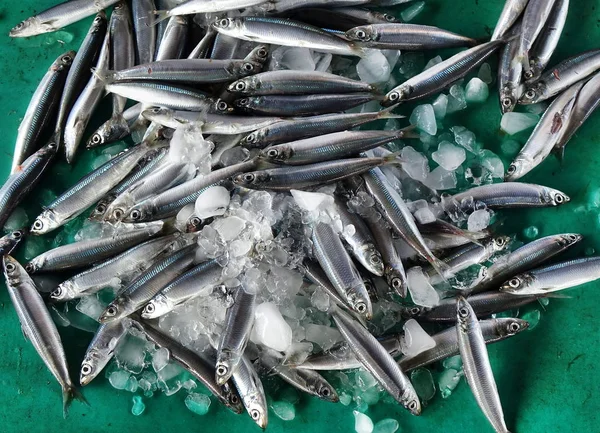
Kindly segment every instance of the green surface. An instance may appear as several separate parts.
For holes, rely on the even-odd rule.
[[[595,367],[600,355],[597,309],[600,302],[600,283],[569,291],[572,299],[552,300],[537,327],[508,341],[490,347],[490,353],[509,429],[513,432],[544,433],[552,431],[585,433],[599,431],[600,379]],[[132,393],[114,390],[102,376],[84,390],[91,407],[74,403],[68,419],[62,420],[59,388],[30,345],[23,339],[16,315],[5,290],[0,290],[0,424],[2,431],[81,433],[139,431],[156,433],[178,431],[259,431],[247,416],[236,416],[213,402],[208,415],[202,417],[192,414],[184,405],[185,391],[170,397],[160,396],[144,400],[147,409],[139,418],[131,415]],[[539,229],[539,236],[568,231],[581,232],[586,237],[571,257],[591,248],[600,249],[600,181],[597,173],[600,166],[598,149],[600,113],[595,113],[568,146],[564,166],[551,158],[524,180],[561,189],[572,197],[571,203],[557,209],[505,213],[509,232],[521,234],[524,228],[535,224]],[[48,66],[63,51],[77,48],[92,18],[67,28],[76,37],[64,46],[56,42],[34,48],[35,42],[9,40],[8,30],[19,21],[54,4],[55,0],[26,0],[18,2],[3,0],[0,6],[0,129],[2,160],[0,178],[7,176],[17,128],[31,95]],[[396,405],[380,404],[366,412],[376,421],[390,416],[400,421],[400,432],[492,432],[463,380],[449,399],[443,400],[438,393],[417,419]],[[476,38],[488,36],[500,12],[503,2],[499,0],[428,0],[426,10],[415,22],[432,24]],[[304,395],[297,407],[295,422],[283,422],[270,413],[269,432],[347,433],[353,431],[354,421],[350,407],[323,403]],[[568,23],[554,59],[561,59],[580,50],[596,48],[600,33],[597,0],[572,1]],[[471,107],[446,121],[446,125],[461,124],[474,131],[484,146],[497,153],[504,137],[497,131],[501,115],[496,101],[497,93],[493,90],[486,105]],[[92,335],[78,330],[61,328],[74,378],[84,351]],[[51,185],[55,192],[87,170],[94,154],[85,154],[72,170],[61,163],[41,189]],[[32,197],[30,205],[34,210],[38,197]],[[523,144],[526,135],[517,137]],[[426,54],[426,60],[436,54]]]

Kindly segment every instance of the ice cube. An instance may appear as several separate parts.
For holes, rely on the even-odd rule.
[[[338,342],[342,339],[340,332],[336,328],[310,323],[305,325],[305,339],[318,345],[325,351],[330,349]]]
[[[445,190],[452,189],[456,187],[457,183],[456,175],[454,171],[449,171],[440,166],[429,173],[427,177],[423,183],[430,188],[436,190]]]
[[[439,56],[434,57],[425,65],[424,70],[426,70],[442,62],[443,61],[442,57],[438,55]]]
[[[248,149],[238,146],[237,146],[230,149],[226,149],[221,155],[219,160],[224,167],[231,166],[245,161],[249,159],[250,155],[250,151]]]
[[[361,368],[356,372],[355,377],[356,384],[360,390],[364,391],[368,389],[377,385],[377,381],[371,373]]]
[[[122,370],[117,370],[110,373],[109,379],[109,383],[116,389],[121,390],[125,389],[130,376],[129,372]]]
[[[210,154],[215,146],[212,142],[204,140],[200,124],[185,124],[174,130],[171,141],[168,156],[169,160],[175,163],[189,162],[199,166],[203,166],[208,162],[210,167]]]
[[[514,140],[505,140],[501,145],[501,150],[502,154],[509,157],[513,157],[517,155],[522,146],[521,145],[520,143]]]
[[[418,105],[413,111],[410,117],[410,123],[418,128],[417,129],[430,135],[436,135],[437,131],[437,125],[434,110],[432,104]]]
[[[185,404],[188,409],[194,413],[198,415],[204,415],[208,413],[211,402],[210,398],[206,395],[197,393],[190,393],[185,399]]]
[[[98,168],[107,162],[112,158],[111,155],[107,154],[100,154],[93,160],[91,165],[91,169],[94,170]]]
[[[295,406],[289,402],[283,401],[276,401],[271,404],[271,408],[276,416],[281,419],[285,421],[292,421],[295,417]]]
[[[272,61],[271,62],[271,68],[276,69],[300,70],[315,71],[316,65],[310,49],[301,47],[291,47],[281,46],[273,51],[271,54]]]
[[[391,70],[395,67],[397,63],[400,58],[401,52],[398,50],[381,50],[381,51],[386,57]]]
[[[533,127],[537,124],[539,120],[539,116],[530,113],[508,112],[503,115],[501,121],[501,130],[510,135],[513,135],[518,133],[529,129]]]
[[[385,419],[381,420],[375,424],[374,428],[373,433],[395,433],[399,428],[399,424],[397,420],[390,418]]]
[[[246,221],[238,217],[234,216],[218,219],[211,224],[210,226],[219,233],[220,237],[226,242],[228,242],[236,238],[242,231],[246,226]]]
[[[448,104],[448,96],[444,94],[440,94],[435,100],[432,104],[434,111],[436,119],[441,120],[446,116]]]
[[[424,1],[420,1],[415,3],[402,11],[400,15],[401,15],[402,20],[405,22],[409,22],[413,20],[417,15],[421,13],[425,6],[425,2]]]
[[[251,250],[253,245],[253,241],[238,239],[230,243],[229,250],[233,257],[241,257],[247,255]]]
[[[152,355],[152,366],[155,372],[158,372],[164,368],[169,362],[169,353],[168,349],[164,348],[160,348]]]
[[[482,166],[488,170],[494,178],[504,178],[504,165],[501,159],[495,154],[486,149],[481,152],[481,162]]]
[[[434,307],[439,303],[440,299],[439,295],[436,290],[432,287],[427,278],[424,274],[421,267],[411,267],[407,273],[407,283],[413,302],[417,305],[428,307]]]
[[[115,351],[115,358],[120,367],[132,373],[139,374],[143,369],[145,364],[144,359],[145,361],[146,340],[134,336],[128,333],[117,347]]]
[[[461,146],[472,153],[476,154],[480,153],[476,143],[476,138],[475,134],[466,128],[462,126],[454,126],[450,128],[450,129],[454,135],[454,138],[457,144]]]
[[[464,149],[453,145],[453,144],[447,141],[444,141],[438,144],[438,150],[432,154],[432,159],[447,171],[454,171],[466,160],[466,153]]]
[[[169,363],[161,369],[157,374],[158,380],[158,386],[167,396],[172,395],[176,393],[180,390],[182,386],[182,382],[181,378],[183,370],[180,366],[174,363]]]
[[[537,115],[541,115],[546,111],[548,107],[548,103],[546,102],[539,102],[541,103],[533,104],[529,104],[524,106],[525,110],[529,113],[535,114]]]
[[[132,400],[133,404],[131,411],[131,413],[135,416],[139,416],[144,412],[146,407],[143,401],[141,396],[133,396]]]
[[[538,325],[541,318],[541,313],[538,309],[534,309],[534,310],[528,312],[521,315],[521,319],[526,320],[529,324],[528,330],[532,330]]]
[[[95,320],[99,320],[98,319],[105,309],[106,305],[102,302],[101,302],[96,294],[92,294],[81,298],[77,304],[76,309],[87,316]]]
[[[314,211],[326,208],[333,204],[333,197],[326,194],[309,192],[297,190],[290,190],[291,193],[294,199],[298,206],[305,210],[310,211]]]
[[[418,74],[423,70],[424,62],[424,57],[423,53],[419,52],[405,52],[402,56],[402,61],[399,70],[399,72],[403,75],[406,80]]]
[[[453,369],[459,371],[462,369],[462,359],[460,355],[456,355],[445,359],[443,362],[443,367],[447,369]]]
[[[490,223],[491,216],[488,210],[480,209],[475,211],[468,217],[467,226],[469,231],[476,232],[481,231],[488,227]]]
[[[385,55],[380,50],[372,49],[367,49],[365,57],[361,58],[356,67],[356,69],[361,81],[369,83],[380,83],[388,81],[391,73],[391,68]]]
[[[529,226],[523,230],[523,234],[525,238],[532,240],[536,238],[539,234],[539,229],[535,226]]]
[[[428,160],[423,154],[418,152],[410,146],[402,148],[401,155],[401,160],[403,161],[402,168],[410,177],[416,180],[422,181],[426,179],[429,172]]]
[[[270,302],[264,302],[256,307],[255,314],[255,322],[252,334],[252,341],[263,345],[278,351],[286,351],[292,343],[292,330],[289,324],[283,318],[277,306]]]
[[[481,65],[481,66],[478,73],[478,78],[482,81],[487,84],[492,84],[493,80],[492,70],[490,65],[489,63],[485,63]]]
[[[426,224],[431,223],[436,221],[436,217],[429,207],[426,207],[428,206],[418,209],[414,212],[414,215],[417,221],[421,224]]]
[[[15,231],[24,228],[28,226],[28,216],[24,209],[20,207],[14,208],[14,210],[6,221],[4,225],[4,230],[9,231]]]
[[[311,304],[320,311],[326,311],[329,309],[330,303],[329,295],[322,290],[318,288],[313,293],[311,296]]]
[[[431,373],[428,369],[420,368],[411,372],[411,381],[417,393],[421,400],[425,402],[430,400],[434,397],[436,389],[433,378]]]
[[[330,68],[333,57],[332,53],[319,53],[313,51],[312,54],[316,65],[314,70],[321,72],[327,72]]]
[[[458,84],[454,84],[450,89],[448,98],[448,102],[447,113],[452,113],[463,110],[467,107],[465,92],[462,86]]]
[[[360,412],[355,410],[353,412],[355,419],[355,429],[356,433],[372,433],[374,428],[374,424],[370,417]]]
[[[344,392],[342,392],[339,396],[340,402],[342,405],[347,406],[352,402],[352,397],[351,395]]]
[[[198,197],[195,203],[195,213],[199,218],[204,219],[215,216],[224,214],[230,202],[230,194],[228,190],[221,186],[213,186],[202,192]]]
[[[417,321],[413,319],[409,319],[403,326],[404,334],[401,340],[401,351],[408,357],[413,357],[426,350],[434,348],[436,344],[432,337],[429,336],[422,328]]]
[[[457,370],[451,369],[447,369],[439,376],[438,381],[438,385],[441,392],[442,399],[448,398],[454,390],[460,381],[461,375]]]
[[[489,92],[488,85],[479,78],[475,77],[468,82],[466,86],[465,93],[465,98],[468,103],[482,103],[486,101],[489,96]]]

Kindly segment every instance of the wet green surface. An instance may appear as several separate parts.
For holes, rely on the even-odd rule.
[[[513,432],[542,433],[557,431],[562,433],[599,431],[600,381],[595,362],[600,359],[599,330],[597,310],[600,303],[600,284],[590,284],[568,292],[573,298],[552,300],[537,327],[509,341],[492,346],[490,352],[509,429]],[[84,390],[91,407],[75,403],[67,420],[62,420],[59,388],[30,345],[23,338],[6,290],[0,290],[0,431],[81,433],[139,431],[151,432],[194,431],[230,432],[259,430],[244,416],[235,416],[213,402],[208,415],[202,417],[192,414],[184,405],[185,392],[167,398],[163,396],[145,399],[146,410],[139,418],[131,415],[132,393],[114,390],[102,376]],[[586,239],[570,255],[582,254],[585,249],[600,249],[600,178],[599,128],[600,113],[596,113],[568,145],[564,166],[551,158],[524,180],[559,188],[572,197],[571,203],[558,209],[505,213],[508,231],[521,235],[524,228],[533,225],[539,228],[539,236],[568,231],[582,233]],[[41,36],[31,41],[8,40],[8,30],[19,21],[53,4],[54,0],[28,0],[16,2],[0,2],[0,149],[2,157],[0,177],[6,177],[18,125],[38,81],[54,58],[68,49],[77,49],[92,18],[68,28],[74,35],[72,42],[62,45],[50,36]],[[401,432],[486,432],[491,431],[463,380],[449,399],[443,400],[438,392],[419,418],[412,417],[397,405],[378,404],[367,412],[375,421],[389,417],[398,419]],[[417,22],[433,24],[476,38],[485,37],[494,25],[502,6],[501,0],[468,0],[452,1],[430,0],[425,13],[417,18]],[[353,416],[349,407],[324,403],[302,396],[293,422],[280,421],[271,412],[269,432],[353,432]],[[560,59],[579,51],[598,47],[600,24],[598,17],[598,0],[580,0],[572,3],[568,24],[555,58]],[[446,121],[446,125],[461,124],[474,131],[485,147],[499,153],[503,137],[499,132],[500,114],[493,91],[487,104],[471,107]],[[94,154],[81,156],[73,170],[60,164],[41,188],[59,192],[65,185],[87,171]],[[60,328],[75,378],[84,351],[92,335],[79,330]],[[39,197],[31,197],[30,219],[34,218]],[[523,143],[526,135],[517,137]]]

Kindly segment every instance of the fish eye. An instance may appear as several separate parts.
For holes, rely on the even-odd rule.
[[[517,170],[517,168],[515,164],[511,164],[507,170],[507,173],[510,175],[514,174]]]
[[[255,178],[254,174],[250,173],[247,173],[243,175],[243,178],[244,182],[249,183],[253,182]]]
[[[113,211],[113,215],[115,219],[121,219],[121,216],[122,218],[124,212],[123,211],[123,210],[118,208]],[[137,219],[133,216],[133,212],[132,214],[132,218]]]
[[[531,79],[533,77],[533,73],[531,70],[524,73],[525,80],[526,79]]]
[[[16,266],[15,265],[11,263],[7,263],[5,267],[5,268],[7,272],[11,272],[15,270],[16,268]]]
[[[320,394],[324,397],[329,397],[331,394],[331,392],[329,388],[322,388],[320,392]]]
[[[249,72],[253,71],[254,69],[254,65],[251,63],[246,63],[243,65],[243,69]]]
[[[515,333],[520,330],[520,325],[518,323],[514,322],[509,325],[509,331],[513,333]]]
[[[115,316],[117,313],[117,309],[114,305],[110,305],[106,310],[106,315],[110,317]]]
[[[55,149],[57,147],[56,142],[52,141],[50,142],[49,142],[47,146],[48,146],[49,149]]]
[[[229,108],[227,103],[223,101],[219,101],[217,104],[217,110],[222,111],[227,111],[228,109]]]
[[[156,107],[151,110],[151,111],[156,114],[159,114],[161,112],[161,108],[157,107]]]
[[[370,261],[371,263],[377,265],[381,263],[381,259],[377,254],[373,254],[372,256],[371,254]]]
[[[97,205],[96,210],[98,213],[102,213],[102,214],[106,211],[106,207],[105,204],[101,203]]]
[[[508,107],[512,106],[513,103],[512,98],[506,97],[502,99],[502,104],[504,107]]]
[[[28,273],[32,273],[35,269],[32,263],[28,263],[25,267],[26,272]]]
[[[260,417],[260,413],[257,409],[253,409],[251,412],[251,416],[253,420],[258,420]]]
[[[228,368],[224,365],[220,364],[216,369],[216,374],[219,376],[225,376],[228,372]]]
[[[82,365],[81,372],[84,375],[88,375],[92,373],[92,367],[88,364],[87,363]]]
[[[513,288],[516,288],[520,286],[521,282],[518,278],[512,278],[508,283],[509,286]]]
[[[63,290],[60,286],[53,290],[50,295],[52,298],[56,298],[58,299],[62,297],[63,294]]]
[[[402,281],[398,278],[393,278],[391,282],[393,288],[398,289],[402,287]]]
[[[70,63],[72,61],[72,57],[70,55],[67,55],[63,56],[61,60],[62,60],[62,62],[66,63]]]
[[[534,99],[536,95],[536,94],[535,90],[531,89],[530,89],[524,94],[525,98],[530,99]]]
[[[266,153],[268,157],[273,158],[277,157],[279,153],[277,149],[269,149]]]
[[[101,138],[99,134],[97,133],[96,133],[92,136],[91,141],[93,144],[97,144],[101,143]]]
[[[396,20],[397,19],[393,16],[389,14],[384,14],[383,17],[386,21],[391,22],[395,22]]]
[[[469,316],[469,310],[467,308],[463,307],[458,310],[459,317],[465,318]]]
[[[408,406],[408,409],[412,411],[412,410],[416,410],[417,406],[418,406],[416,401],[414,400],[413,400],[409,402],[407,408]]]
[[[410,313],[413,315],[417,315],[416,314],[420,313],[421,309],[418,307],[413,307],[410,309]]]
[[[144,308],[144,312],[149,313],[151,313],[150,314],[155,312],[155,308],[153,303],[148,303]]]
[[[238,81],[235,85],[235,90],[239,91],[243,91],[246,87],[246,84],[242,81]]]
[[[133,220],[137,220],[141,218],[141,212],[138,210],[133,210],[130,214],[130,215]]]
[[[12,236],[17,239],[21,238],[23,236],[23,232],[21,231],[16,231],[12,233]]]
[[[389,94],[388,99],[393,102],[399,99],[400,95],[398,92],[393,92]]]
[[[256,134],[252,133],[245,138],[246,143],[247,142],[250,143],[254,143],[256,140]]]
[[[196,226],[197,226],[201,223],[201,219],[199,217],[195,216],[190,221],[191,225]]]
[[[239,401],[238,397],[234,394],[230,394],[229,399],[230,403],[233,404],[238,404],[239,402]]]
[[[570,234],[566,236],[569,241],[574,242],[579,238],[575,235]]]
[[[506,242],[505,238],[501,238],[503,237],[499,238],[496,238],[495,241],[496,245],[501,246],[503,246]]]
[[[356,33],[356,37],[360,39],[364,39],[366,36],[366,32],[363,30],[357,30]]]
[[[223,27],[227,27],[229,23],[229,20],[227,19],[222,19],[219,21],[219,25]]]
[[[367,307],[365,303],[361,302],[356,305],[356,311],[362,314],[366,312],[367,311]]]
[[[261,48],[257,51],[257,55],[262,58],[266,58],[268,54],[268,51],[265,47]]]
[[[21,22],[15,26],[15,29],[22,29],[20,28],[24,27],[25,23],[23,21]]]
[[[36,220],[33,225],[33,229],[36,230],[42,230],[44,226],[43,222],[41,220],[37,219]]]
[[[561,204],[565,201],[563,196],[559,194],[556,194],[554,199],[557,204]]]
[[[247,106],[249,104],[249,100],[248,98],[245,98],[238,100],[238,104],[241,106]]]

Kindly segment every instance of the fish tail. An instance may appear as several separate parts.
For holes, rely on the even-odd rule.
[[[114,77],[114,72],[112,71],[107,70],[103,69],[99,69],[95,67],[94,66],[91,70],[92,74],[98,78],[102,83],[107,84],[111,82],[113,77]]]
[[[408,126],[403,128],[397,131],[398,133],[398,138],[401,139],[418,139],[420,138],[420,134],[416,131],[416,125],[410,125]]]
[[[392,113],[392,111],[396,108],[398,104],[391,106],[384,109],[379,112],[379,119],[401,119],[406,117],[407,116]]]
[[[151,25],[155,25],[168,18],[169,18],[169,10],[155,10],[152,12],[156,15],[152,21]]]
[[[87,400],[79,390],[78,388],[71,384],[72,385],[67,385],[62,389],[63,405],[63,417],[66,418],[68,414],[69,407],[74,399],[80,401],[89,406],[89,404]]]
[[[399,165],[403,164],[404,161],[400,158],[400,152],[395,152],[383,157],[382,158],[383,162],[382,165]]]
[[[558,145],[560,146],[555,146],[553,150],[552,151],[556,157],[559,161],[561,165],[565,162],[564,161],[565,145]]]
[[[431,265],[440,277],[445,283],[448,283],[448,280],[445,275],[450,269],[448,265],[447,264],[436,257],[432,255],[430,255],[427,259]]]

